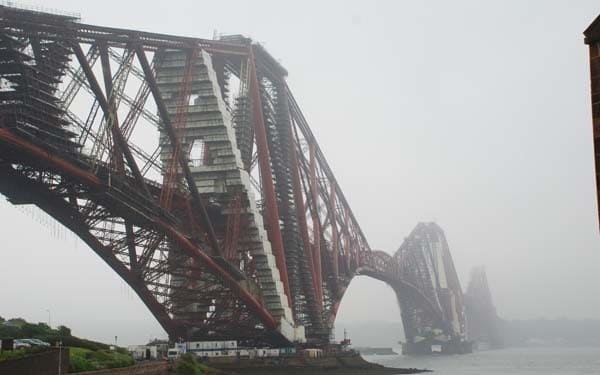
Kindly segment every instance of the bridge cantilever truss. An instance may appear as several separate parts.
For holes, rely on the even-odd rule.
[[[13,204],[35,204],[78,235],[121,277],[129,283],[172,338],[236,338],[247,342],[327,341],[343,294],[353,277],[362,273],[384,280],[397,290],[409,334],[417,338],[425,328],[454,337],[462,336],[460,299],[444,234],[430,225],[420,225],[394,257],[372,250],[285,80],[287,71],[260,46],[241,36],[227,36],[215,41],[83,24],[71,17],[0,6],[0,190]]]
[[[462,292],[460,284],[443,230],[436,223],[419,223],[404,241],[394,255],[379,251],[372,251],[369,257],[357,270],[357,274],[372,277],[390,285],[396,294],[400,308],[406,338],[405,353],[428,353],[432,343],[444,346],[444,351],[450,353],[460,353],[471,350],[465,340],[467,327]]]

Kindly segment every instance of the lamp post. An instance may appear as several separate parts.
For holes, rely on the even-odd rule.
[[[48,312],[48,325],[51,329],[51,311],[48,309],[45,310]]]
[[[58,375],[61,375],[62,373],[62,362],[61,364],[62,356],[62,341],[59,341],[58,344],[59,348],[58,363]]]

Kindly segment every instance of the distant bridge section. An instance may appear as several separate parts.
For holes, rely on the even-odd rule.
[[[402,244],[393,257],[381,251],[373,251],[363,267],[358,269],[359,275],[366,275],[386,282],[396,293],[401,312],[406,339],[403,351],[409,354],[428,354],[436,346],[445,353],[462,353],[470,351],[470,346],[466,339],[466,327],[463,298],[461,287],[443,230],[436,223],[419,223]]]
[[[497,314],[492,298],[485,269],[483,266],[476,267],[472,270],[470,280],[465,295],[465,308],[468,324],[468,338],[481,348],[499,348],[503,346],[504,342],[500,329],[500,320]]]
[[[208,40],[84,24],[74,17],[0,6],[0,191],[14,204],[35,204],[77,235],[131,286],[172,339],[201,340],[235,339],[244,344],[327,343],[342,297],[353,277],[364,274],[386,282],[396,291],[406,329],[408,352],[424,351],[431,342],[449,348],[451,343],[462,344],[465,338],[462,294],[443,231],[433,223],[419,224],[393,256],[371,249],[355,216],[285,79],[287,72],[263,47],[240,35]]]

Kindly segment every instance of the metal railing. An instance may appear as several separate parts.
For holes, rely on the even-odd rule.
[[[47,13],[59,16],[69,17],[81,21],[81,13],[67,12],[59,9],[49,8],[22,1],[16,2],[14,1],[0,0],[0,6],[4,6],[6,7],[25,10],[38,12],[43,13]]]

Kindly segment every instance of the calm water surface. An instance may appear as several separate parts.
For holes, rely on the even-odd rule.
[[[493,351],[482,351],[467,355],[426,357],[384,356],[364,356],[369,361],[391,367],[404,367],[425,368],[435,370],[434,374],[447,375],[542,375],[569,375],[592,374],[600,375],[600,348],[513,348]]]

